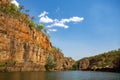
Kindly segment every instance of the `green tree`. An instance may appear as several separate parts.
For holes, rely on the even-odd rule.
[[[53,57],[49,56],[46,61],[46,63],[45,67],[47,71],[49,71],[57,66],[57,63],[54,61]]]
[[[71,70],[78,70],[79,68],[79,64],[77,60],[73,65],[72,64]]]
[[[37,24],[36,28],[39,30],[42,30],[44,27],[44,25],[42,24]]]
[[[12,11],[18,11],[19,9],[16,5],[12,5],[11,8]]]
[[[30,27],[35,27],[35,22],[34,21],[30,21],[29,24]]]

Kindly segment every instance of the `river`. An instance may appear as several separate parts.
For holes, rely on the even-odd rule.
[[[120,73],[105,72],[101,72],[87,71],[63,71],[59,72],[3,72],[5,73],[0,72],[0,80],[120,80]]]

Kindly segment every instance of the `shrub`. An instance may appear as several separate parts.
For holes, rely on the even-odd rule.
[[[35,27],[35,22],[34,21],[30,21],[29,24],[30,27]]]
[[[14,4],[10,7],[11,9],[11,11],[18,11],[20,9],[15,5]]]
[[[5,65],[5,63],[1,62],[0,63],[0,67],[6,66]]]
[[[5,64],[8,66],[14,66],[16,62],[17,61],[7,61]]]
[[[44,25],[42,24],[36,24],[36,28],[39,30],[42,30],[44,27]]]
[[[73,64],[71,68],[71,70],[78,70],[79,69],[78,64],[77,62]]]
[[[7,3],[3,4],[1,4],[0,7],[0,12],[2,12],[6,15],[8,16],[17,17],[19,12],[18,11],[18,7],[16,5],[12,4],[11,5]]]
[[[62,53],[62,50],[59,48],[53,46],[50,50],[52,52],[57,52],[55,53],[59,52],[57,53]]]
[[[49,56],[46,61],[46,63],[45,67],[47,71],[49,71],[57,66],[57,64],[51,56]]]

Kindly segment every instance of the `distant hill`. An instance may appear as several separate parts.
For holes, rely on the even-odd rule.
[[[120,49],[116,50],[114,50],[100,54],[95,56],[89,57],[84,58],[77,61],[76,62],[73,66],[73,69],[78,70],[85,70],[100,71],[107,71],[120,72]]]

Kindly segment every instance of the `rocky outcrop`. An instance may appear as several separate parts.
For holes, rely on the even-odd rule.
[[[84,60],[80,60],[79,64],[79,68],[77,69],[84,70],[88,69],[88,68],[90,64],[89,60],[87,59],[82,59]]]
[[[66,57],[63,64],[63,69],[66,70],[70,69],[72,67],[71,64],[73,65],[75,62],[71,57]]]
[[[69,66],[70,68],[74,62],[74,60],[67,58],[66,59],[60,51],[51,51],[53,47],[47,36],[39,30],[35,29],[34,27],[30,27],[26,22],[27,21],[25,20],[30,21],[29,16],[23,14],[21,18],[19,17],[19,18],[14,16],[14,12],[12,15],[5,14],[4,11],[0,11],[0,71],[45,71],[45,67],[44,67],[46,63],[46,60],[48,56],[52,56],[54,59],[55,60],[59,63],[55,69],[58,70],[64,70],[64,66],[62,65],[66,65],[65,69],[66,67],[68,70]],[[10,6],[10,5],[9,0],[0,0],[0,5],[5,4],[9,4],[8,6]],[[24,21],[23,17],[24,15],[25,19]],[[20,15],[16,15],[18,16]],[[72,64],[71,62],[72,60]],[[4,7],[5,9],[5,6]]]
[[[78,61],[77,62],[79,68],[76,69],[81,70],[85,70],[100,71],[107,71],[116,72],[120,72],[120,49],[114,51],[112,51],[102,54],[91,57],[84,58]]]

